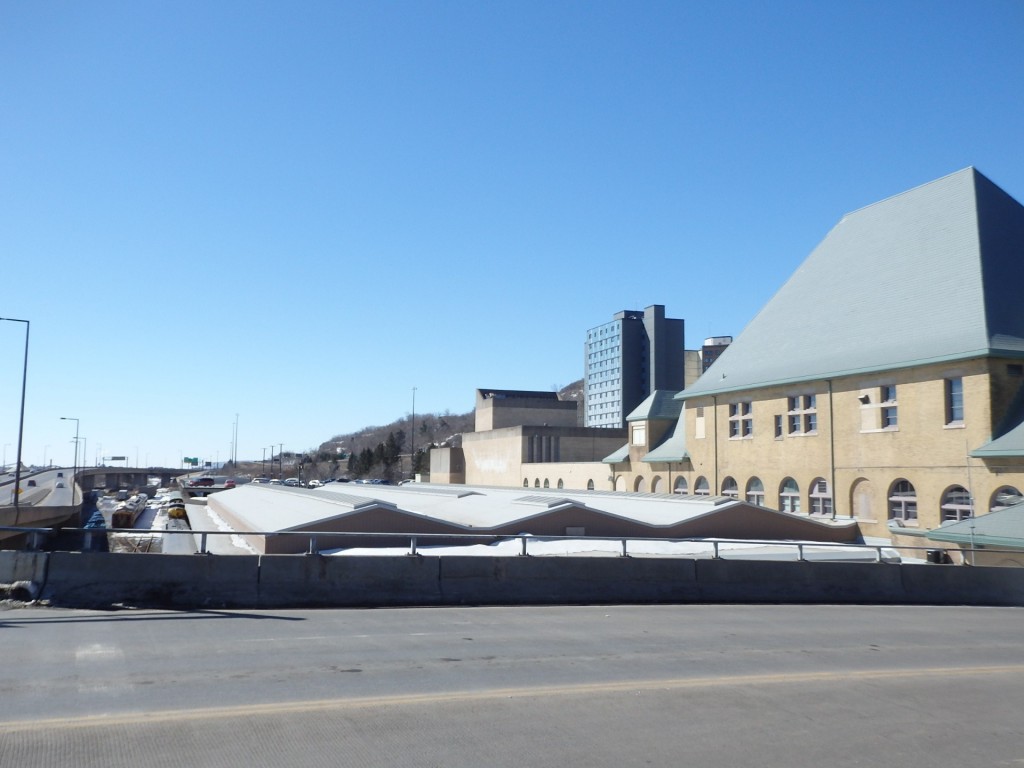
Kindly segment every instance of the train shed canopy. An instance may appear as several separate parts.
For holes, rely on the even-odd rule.
[[[731,498],[593,491],[576,491],[414,484],[395,486],[349,483],[306,489],[250,484],[209,497],[208,508],[261,554],[304,552],[310,538],[305,533],[318,531],[318,549],[353,547],[393,547],[408,543],[393,534],[443,534],[446,544],[477,544],[489,537],[493,540],[527,533],[534,536],[679,539],[709,538],[850,543],[862,540],[856,523],[780,512]]]

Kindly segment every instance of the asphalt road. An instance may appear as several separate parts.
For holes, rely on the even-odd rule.
[[[1024,763],[1024,609],[702,605],[680,606],[404,609],[244,612],[71,611],[36,607],[0,609],[0,766],[174,766],[682,766],[1012,766]]]

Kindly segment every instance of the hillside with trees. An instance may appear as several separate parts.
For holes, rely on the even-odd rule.
[[[475,416],[473,412],[456,414],[446,411],[442,413],[415,414],[415,421],[410,413],[386,425],[365,427],[354,433],[336,435],[300,458],[304,478],[348,477],[354,479],[379,479],[393,482],[416,473],[429,474],[429,450],[433,447],[460,447],[462,435],[475,430]],[[559,399],[581,401],[584,383],[579,380],[558,390]]]

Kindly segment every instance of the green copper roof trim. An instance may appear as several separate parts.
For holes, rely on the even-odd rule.
[[[678,393],[675,397],[680,400],[773,387],[778,387],[817,381],[824,381],[922,366],[990,357],[997,357],[1001,359],[1024,359],[1024,351],[984,349],[927,359],[910,360],[902,363],[818,373],[789,378],[750,383],[732,387],[725,386],[697,391],[690,389]]]

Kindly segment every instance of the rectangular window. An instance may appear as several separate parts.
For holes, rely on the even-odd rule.
[[[638,446],[642,446],[646,445],[646,425],[635,425],[632,430],[632,444]]]
[[[774,420],[774,424],[775,438],[779,439],[783,438],[783,415],[775,415]]]
[[[894,429],[898,427],[897,408],[897,397],[895,385],[882,385],[880,388],[880,401],[882,405],[880,412],[882,429]]]
[[[752,409],[752,403],[749,401],[741,401],[743,402],[729,404],[729,434],[730,438],[745,438],[752,437],[753,428]]]
[[[897,408],[895,407],[884,407],[881,409],[882,425],[882,429],[892,429],[898,427]]]
[[[945,380],[945,398],[946,424],[963,424],[963,388],[962,377],[949,378]]]
[[[788,412],[788,434],[792,435],[809,434],[815,434],[817,430],[816,395],[792,396],[787,398]]]

